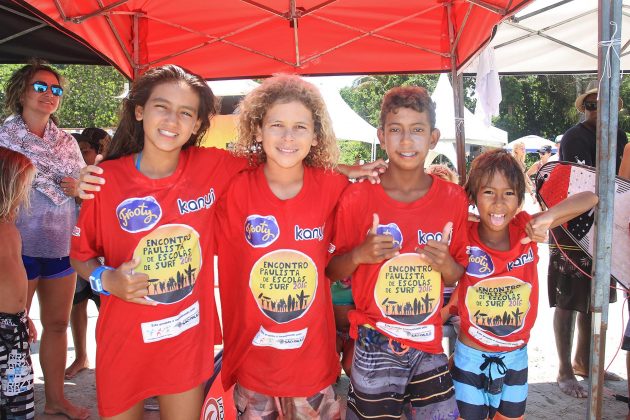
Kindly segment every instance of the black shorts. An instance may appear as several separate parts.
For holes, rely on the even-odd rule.
[[[96,304],[97,308],[100,308],[100,295],[93,291],[90,286],[89,282],[82,278],[77,276],[75,291],[73,299],[73,305],[80,303],[90,298]]]
[[[549,246],[548,291],[549,302],[551,307],[587,313],[590,309],[591,291],[591,279],[592,261],[591,257],[580,249],[565,232],[562,228],[554,228],[553,232],[558,244],[551,238]],[[611,287],[609,303],[617,302],[616,290]],[[614,280],[611,279],[611,286],[614,286]]]

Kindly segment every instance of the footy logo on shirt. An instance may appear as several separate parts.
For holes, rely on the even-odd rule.
[[[390,223],[386,225],[379,225],[377,228],[377,235],[389,235],[393,237],[393,243],[394,247],[402,248],[403,240],[403,236],[401,231],[397,224],[393,223]]]
[[[216,198],[215,193],[212,187],[209,192],[206,194],[194,199],[188,200],[177,199],[177,204],[179,212],[182,215],[194,212],[205,209],[209,209],[214,203]]]
[[[526,264],[534,261],[533,249],[530,247],[529,251],[527,253],[523,254],[517,258],[513,261],[509,262],[507,267],[508,271],[511,271],[512,269],[520,267],[526,265]]]
[[[128,232],[133,233],[151,230],[159,221],[162,216],[162,210],[159,204],[155,198],[151,196],[141,198],[137,197],[126,199],[117,206],[116,213],[121,229]]]
[[[276,241],[279,236],[280,231],[278,223],[274,216],[250,215],[252,216],[247,217],[245,224],[245,238],[250,245],[257,248],[267,247]]]
[[[494,265],[492,260],[490,256],[484,251],[480,248],[475,246],[469,246],[468,249],[469,259],[469,263],[466,272],[469,275],[474,277],[481,278],[486,277],[494,273]]]

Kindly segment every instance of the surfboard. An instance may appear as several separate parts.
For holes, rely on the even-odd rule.
[[[222,357],[223,349],[215,355],[214,362],[214,370],[213,374],[206,383],[204,389],[205,393],[205,397],[200,418],[200,420],[225,420],[236,419],[237,415],[233,397],[233,386],[228,390],[224,389],[220,376],[222,364]]]
[[[535,179],[536,191],[539,201],[549,208],[571,195],[583,191],[590,191],[595,192],[596,182],[596,173],[594,168],[570,162],[547,162],[538,172]],[[626,288],[630,288],[630,181],[616,176],[615,182],[614,207],[614,219],[611,264],[611,276]],[[562,227],[580,248],[592,258],[594,251],[594,235],[595,231],[594,222],[595,208],[565,223]]]

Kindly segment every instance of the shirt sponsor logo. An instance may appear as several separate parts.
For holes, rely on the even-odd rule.
[[[279,236],[280,231],[278,223],[274,216],[250,215],[252,216],[247,217],[245,224],[245,238],[250,245],[256,248],[267,247],[276,241]]]
[[[74,226],[72,232],[72,236],[80,237],[81,235],[81,230],[78,226]]]
[[[266,330],[265,328],[261,326],[258,332],[252,341],[252,345],[260,347],[270,347],[282,350],[296,349],[301,347],[306,339],[308,328],[296,331],[277,333]]]
[[[199,301],[172,317],[159,320],[142,323],[141,328],[144,343],[151,343],[178,336],[184,332],[198,325],[200,321]]]
[[[313,228],[302,228],[295,224],[294,231],[294,236],[296,241],[311,240],[319,240],[319,241],[323,240],[324,226],[317,227]]]
[[[390,223],[386,225],[379,225],[377,228],[377,235],[390,235],[393,237],[394,243],[393,242],[394,247],[402,248],[403,240],[403,236],[401,231],[397,224],[394,223]]]
[[[468,249],[469,259],[469,263],[466,272],[469,275],[474,277],[481,278],[488,276],[494,273],[494,265],[492,260],[489,254],[488,254],[480,248],[475,246],[469,246]]]
[[[182,215],[194,212],[205,209],[209,209],[214,203],[216,199],[214,190],[212,187],[209,192],[206,194],[194,199],[188,200],[177,199],[177,204],[179,212]]]
[[[441,241],[442,239],[442,233],[440,232],[430,232],[424,233],[420,228],[418,231],[418,244],[421,245],[426,245],[429,240]]]
[[[529,263],[534,261],[534,257],[533,250],[531,247],[527,253],[523,254],[517,258],[513,261],[509,262],[507,266],[508,271],[510,271],[515,268],[521,267]]]
[[[116,215],[119,221],[120,227],[125,231],[133,233],[151,230],[159,221],[162,216],[162,210],[159,204],[155,198],[150,196],[140,198],[136,197],[127,199],[120,203],[116,209]]]

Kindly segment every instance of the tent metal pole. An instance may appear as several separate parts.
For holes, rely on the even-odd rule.
[[[610,41],[613,36],[621,38],[621,12],[622,0],[599,0],[598,15],[599,19],[598,78],[600,82],[598,99],[596,192],[600,198],[596,213],[595,248],[593,263],[593,277],[591,287],[592,314],[591,323],[589,400],[587,419],[602,419],[602,397],[605,355],[605,345],[608,322],[608,312],[610,288],[610,278],[612,233],[614,209],[614,195],[616,168],[617,144],[618,103],[620,79],[619,42],[604,46],[600,43]]]
[[[132,64],[133,74],[133,79],[136,80],[139,74],[139,56],[140,58],[139,49],[139,17],[137,13],[133,15],[133,60]]]
[[[452,3],[450,2],[446,4],[448,21],[451,56],[451,67],[452,81],[454,100],[454,117],[456,146],[457,166],[460,184],[464,185],[466,178],[465,145],[464,114],[464,103],[463,80],[463,75],[457,71],[457,53],[455,45],[455,31],[451,16]]]

